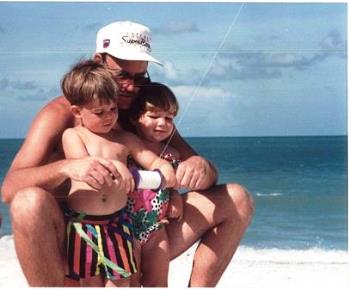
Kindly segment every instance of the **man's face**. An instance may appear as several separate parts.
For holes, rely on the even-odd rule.
[[[144,61],[136,61],[124,60],[118,59],[112,56],[107,54],[105,57],[105,61],[104,63],[109,70],[115,75],[115,79],[119,86],[118,108],[124,110],[129,109],[134,99],[137,95],[140,86],[145,84],[148,81],[146,77],[148,62]]]

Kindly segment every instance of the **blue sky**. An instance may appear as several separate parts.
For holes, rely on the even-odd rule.
[[[178,97],[181,108],[177,121],[179,131],[185,136],[277,136],[300,135],[330,135],[347,134],[347,3],[244,3],[160,3],[112,2],[64,3],[42,2],[30,3],[0,2],[0,138],[24,137],[34,116],[43,105],[60,93],[59,83],[62,76],[72,64],[82,57],[91,57],[95,48],[95,35],[100,27],[118,20],[132,20],[149,26],[153,32],[153,54],[165,63],[163,68],[151,63],[149,70],[152,79],[169,85]]]

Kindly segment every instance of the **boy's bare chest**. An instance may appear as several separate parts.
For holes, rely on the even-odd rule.
[[[83,140],[85,147],[87,151],[90,156],[101,157],[106,159],[110,159],[122,161],[126,161],[129,152],[128,148],[114,137],[103,137],[93,134],[87,134],[82,135]]]
[[[94,156],[102,157],[106,159],[110,159],[117,160],[125,162],[129,153],[129,149],[123,144],[119,142],[114,141],[99,137],[91,137],[93,138],[89,138],[85,139],[85,145],[89,155]]]

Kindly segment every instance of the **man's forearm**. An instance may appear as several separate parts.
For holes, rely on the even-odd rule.
[[[184,160],[194,155],[198,155],[196,151],[181,137],[177,130],[176,130],[174,134],[172,136],[170,140],[170,145],[174,147],[179,152],[181,160]]]
[[[217,184],[218,178],[218,173],[217,169],[213,164],[212,162],[206,159],[205,159],[208,163],[209,164],[206,173],[206,177],[205,177],[203,182],[199,186],[197,189],[200,190],[204,190],[208,189],[213,186]]]
[[[196,181],[194,186],[191,186],[192,189],[197,190],[205,190],[216,184],[218,179],[218,172],[216,168],[213,163],[205,159],[199,155],[197,153],[179,134],[177,130],[171,139],[171,145],[179,151],[182,163],[187,163],[179,166],[186,167],[184,170],[192,171],[191,170],[196,168],[197,172],[193,174]],[[181,186],[191,183],[187,178],[183,178],[186,180],[180,179]],[[181,175],[186,175],[185,173],[181,173]]]
[[[49,164],[38,167],[18,169],[10,169],[5,178],[1,188],[2,197],[2,201],[6,203],[10,203],[17,192],[22,189],[28,187],[34,186],[42,188],[46,190],[51,191],[64,182],[68,178],[63,172],[63,168],[67,161],[68,160],[61,160]]]

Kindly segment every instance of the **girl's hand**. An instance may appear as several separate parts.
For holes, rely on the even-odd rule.
[[[165,181],[165,183],[163,187],[169,188],[173,188],[177,186],[177,181],[175,172],[172,166],[166,161],[165,161],[166,163],[162,165],[159,169],[162,174]]]

